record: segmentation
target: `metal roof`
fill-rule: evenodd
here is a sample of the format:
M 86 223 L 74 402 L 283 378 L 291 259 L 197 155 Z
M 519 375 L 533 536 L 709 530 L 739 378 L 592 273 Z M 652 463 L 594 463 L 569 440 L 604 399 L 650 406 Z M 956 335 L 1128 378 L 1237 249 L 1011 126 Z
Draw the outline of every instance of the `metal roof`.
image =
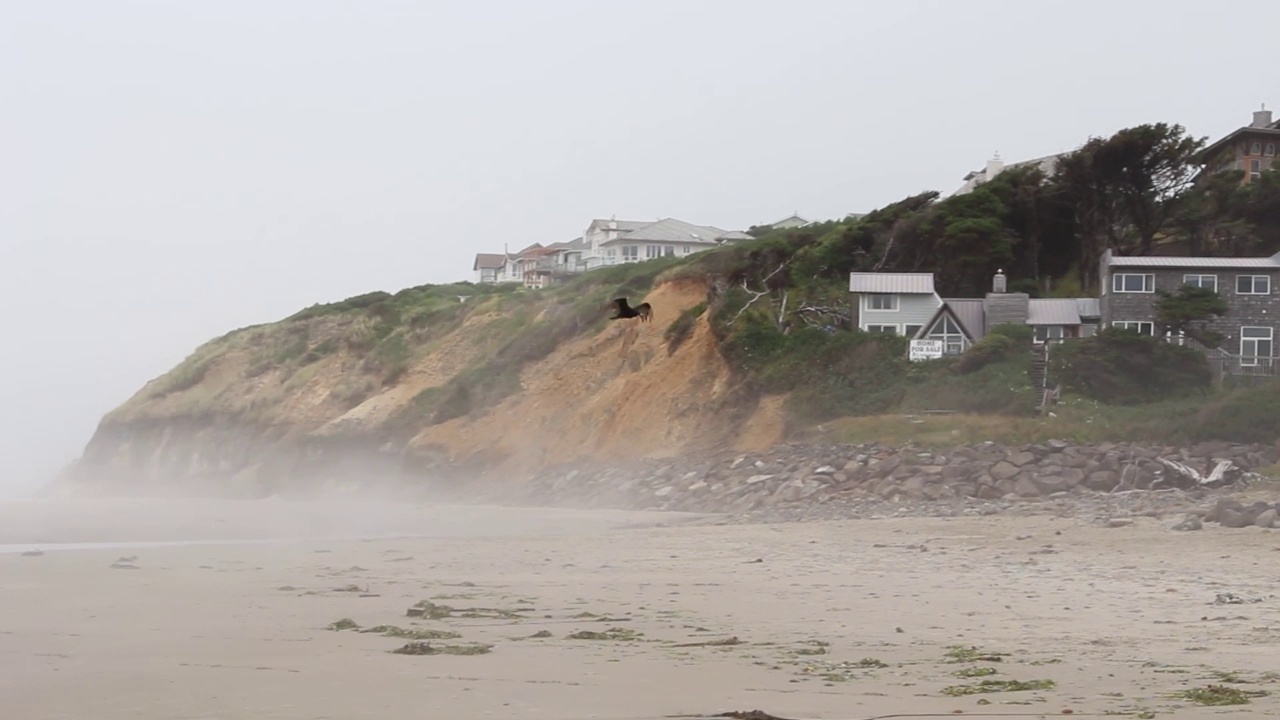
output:
M 473 270 L 486 269 L 494 269 L 501 268 L 505 264 L 506 258 L 505 254 L 485 253 L 477 253 L 475 259 L 473 266 Z
M 1066 299 L 1032 299 L 1028 301 L 1028 313 L 1026 324 L 1031 325 L 1081 325 L 1081 320 L 1076 299 L 1068 298 Z
M 889 273 L 855 272 L 850 274 L 850 293 L 934 294 L 933 273 Z
M 1111 267 L 1165 268 L 1226 269 L 1259 269 L 1280 270 L 1280 254 L 1269 257 L 1245 257 L 1241 258 L 1223 257 L 1157 256 L 1113 256 L 1108 260 Z
M 601 244 L 608 245 L 636 242 L 678 242 L 694 244 L 718 244 L 719 239 L 734 235 L 728 231 L 712 226 L 699 226 L 671 217 L 647 224 Z
M 958 299 L 945 299 L 944 302 L 971 340 L 976 341 L 985 336 L 985 313 L 983 299 L 960 298 Z

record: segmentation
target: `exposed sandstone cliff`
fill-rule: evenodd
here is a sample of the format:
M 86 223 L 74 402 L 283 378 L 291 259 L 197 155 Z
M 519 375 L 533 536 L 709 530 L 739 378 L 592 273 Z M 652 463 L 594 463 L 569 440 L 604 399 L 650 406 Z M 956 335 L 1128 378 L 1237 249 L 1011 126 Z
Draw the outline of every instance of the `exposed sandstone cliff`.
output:
M 428 483 L 449 478 L 518 480 L 551 465 L 580 461 L 655 458 L 714 448 L 764 449 L 780 440 L 783 430 L 778 398 L 758 398 L 737 388 L 702 312 L 676 347 L 668 328 L 687 310 L 686 324 L 707 299 L 707 287 L 697 279 L 658 283 L 642 297 L 656 308 L 653 323 L 607 322 L 607 301 L 615 293 L 635 292 L 637 281 L 614 273 L 547 292 L 516 292 L 463 285 L 372 295 L 310 309 L 278 323 L 239 330 L 206 344 L 175 369 L 150 383 L 103 419 L 67 482 L 104 491 L 176 489 L 260 494 L 339 481 L 368 481 L 381 477 Z

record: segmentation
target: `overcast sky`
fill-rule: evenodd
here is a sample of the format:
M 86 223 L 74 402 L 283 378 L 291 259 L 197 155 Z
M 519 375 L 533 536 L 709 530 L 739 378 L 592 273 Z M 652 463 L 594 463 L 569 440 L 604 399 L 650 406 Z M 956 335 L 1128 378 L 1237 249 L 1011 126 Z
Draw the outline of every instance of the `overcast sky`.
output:
M 1280 1 L 1207 2 L 738 0 L 534 1 L 244 0 L 0 0 L 0 305 L 5 311 L 0 373 L 0 491 L 29 487 L 77 456 L 102 415 L 214 335 L 362 292 L 470 278 L 473 253 L 573 239 L 596 217 L 655 219 L 668 216 L 738 230 L 797 212 L 819 220 L 867 210 L 927 188 L 949 193 L 997 150 L 1009 162 L 1071 149 L 1090 136 L 1145 122 L 1170 121 L 1213 138 L 1244 124 L 1263 101 L 1280 106 L 1280 45 L 1270 30 L 1280 25 Z

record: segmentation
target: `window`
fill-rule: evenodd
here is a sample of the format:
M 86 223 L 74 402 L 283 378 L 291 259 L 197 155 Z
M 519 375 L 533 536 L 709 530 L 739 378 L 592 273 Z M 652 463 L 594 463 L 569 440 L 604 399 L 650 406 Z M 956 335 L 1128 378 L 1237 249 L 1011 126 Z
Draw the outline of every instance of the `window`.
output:
M 1259 142 L 1253 142 L 1250 148 L 1250 155 L 1262 155 L 1262 144 Z
M 638 246 L 630 245 L 622 247 L 622 255 L 625 260 L 638 260 Z
M 867 332 L 876 333 L 897 334 L 897 325 L 891 324 L 876 324 L 876 325 L 867 325 Z
M 1119 293 L 1154 293 L 1154 274 L 1117 274 L 1113 276 L 1113 291 Z
M 668 245 L 663 248 L 663 255 L 667 257 L 671 257 L 675 255 L 675 247 Z
M 1276 147 L 1274 143 L 1268 143 L 1265 148 L 1265 156 L 1275 156 L 1275 147 Z
M 1115 321 L 1111 323 L 1113 329 L 1135 331 L 1141 334 L 1154 336 L 1154 323 L 1146 321 Z
M 944 354 L 949 355 L 959 354 L 964 351 L 966 341 L 963 333 L 953 318 L 947 314 L 943 314 L 933 325 L 925 339 L 943 342 Z
M 1241 275 L 1237 277 L 1237 286 L 1236 290 L 1237 294 L 1246 295 L 1266 295 L 1270 294 L 1270 277 L 1266 275 Z
M 1217 292 L 1217 279 L 1216 275 L 1184 275 L 1183 281 L 1184 285 L 1211 290 Z
M 898 296 L 891 295 L 874 294 L 867 296 L 867 310 L 873 310 L 896 311 L 898 308 Z
M 1065 336 L 1064 326 L 1058 325 L 1036 325 L 1034 328 L 1034 341 L 1038 344 L 1042 344 L 1048 341 L 1061 341 Z
M 683 248 L 683 254 L 687 255 L 691 253 L 691 246 L 689 245 L 684 245 Z
M 661 246 L 651 245 L 646 245 L 646 259 L 653 259 L 661 256 Z
M 1241 327 L 1240 351 L 1241 365 L 1258 366 L 1263 359 L 1269 362 L 1273 355 L 1273 327 L 1248 327 Z
M 1249 161 L 1250 168 L 1249 177 L 1251 181 L 1260 179 L 1261 175 L 1261 160 L 1254 159 Z
M 1171 330 L 1165 332 L 1164 337 L 1165 341 L 1170 344 L 1175 344 L 1181 346 L 1185 345 L 1186 337 L 1184 331 L 1180 330 L 1175 333 Z
M 923 326 L 921 325 L 907 324 L 909 325 L 904 325 L 903 332 L 904 336 L 911 338 L 915 337 L 919 333 Z

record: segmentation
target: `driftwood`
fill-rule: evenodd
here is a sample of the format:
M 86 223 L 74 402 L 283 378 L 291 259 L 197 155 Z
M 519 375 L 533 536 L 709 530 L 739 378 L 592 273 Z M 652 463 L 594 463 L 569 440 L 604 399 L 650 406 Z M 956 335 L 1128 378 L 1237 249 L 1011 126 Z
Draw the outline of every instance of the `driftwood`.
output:
M 1247 483 L 1250 474 L 1237 466 L 1230 460 L 1222 459 L 1217 461 L 1207 475 L 1184 463 L 1164 458 L 1157 458 L 1158 462 L 1166 467 L 1166 472 L 1152 484 L 1153 489 L 1162 486 L 1171 486 L 1178 489 L 1188 490 L 1195 488 L 1217 488 L 1233 486 Z

